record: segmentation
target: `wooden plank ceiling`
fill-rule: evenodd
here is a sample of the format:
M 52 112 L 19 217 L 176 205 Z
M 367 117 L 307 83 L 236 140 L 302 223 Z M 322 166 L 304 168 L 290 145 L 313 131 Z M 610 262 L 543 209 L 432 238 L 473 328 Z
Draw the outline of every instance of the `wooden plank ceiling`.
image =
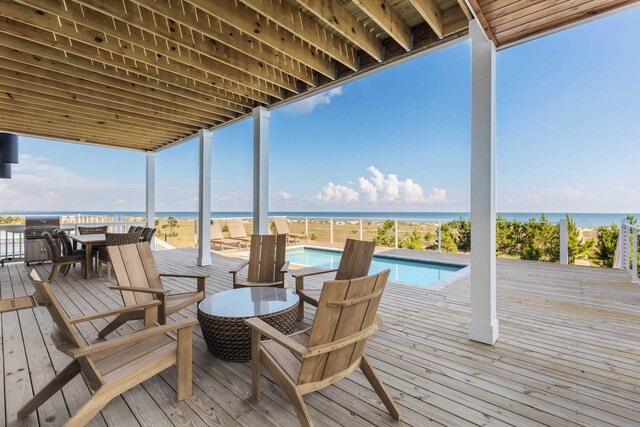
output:
M 212 128 L 247 115 L 256 106 L 272 106 L 416 53 L 467 33 L 469 12 L 464 4 L 454 0 L 94 0 L 0 0 L 0 131 L 145 150 L 154 150 L 194 134 L 201 128 Z
M 639 2 L 639 0 L 468 0 L 488 36 L 497 47 L 505 47 L 544 33 L 551 31 Z
M 322 89 L 334 83 L 418 53 L 467 34 L 471 14 L 463 0 L 0 0 L 0 131 L 145 150 L 155 150 L 195 134 L 200 128 L 213 128 L 245 116 L 256 106 L 274 106 Z M 489 36 L 499 45 L 626 4 L 630 1 L 469 0 Z

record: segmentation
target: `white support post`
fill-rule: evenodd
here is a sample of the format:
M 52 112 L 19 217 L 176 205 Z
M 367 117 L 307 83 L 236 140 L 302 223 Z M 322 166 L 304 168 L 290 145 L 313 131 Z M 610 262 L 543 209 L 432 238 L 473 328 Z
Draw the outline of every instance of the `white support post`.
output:
M 156 152 L 150 151 L 146 151 L 146 209 L 147 227 L 155 228 L 155 218 L 156 214 L 155 209 L 155 197 L 156 179 L 155 168 Z
M 632 233 L 632 261 L 631 259 L 632 267 L 631 273 L 632 275 L 632 283 L 637 284 L 639 283 L 638 272 L 638 229 L 634 227 Z
M 199 202 L 198 209 L 198 247 L 197 264 L 200 266 L 206 266 L 211 265 L 210 228 L 211 220 L 211 182 L 212 160 L 212 132 L 208 130 L 203 129 L 199 131 L 199 191 L 198 196 Z
M 395 247 L 397 250 L 398 246 L 398 221 L 399 220 L 395 219 Z
M 621 263 L 622 270 L 628 271 L 630 267 L 630 258 L 629 260 L 630 252 L 629 244 L 630 240 L 630 221 L 627 219 L 623 219 L 620 230 L 620 237 Z
M 330 218 L 330 243 L 333 243 L 334 239 L 333 226 L 333 218 Z
M 305 219 L 305 235 L 308 242 L 309 230 L 309 221 L 308 217 L 306 218 Z
M 569 264 L 568 239 L 568 223 L 567 219 L 561 219 L 559 224 L 560 230 L 560 264 L 565 265 Z
M 269 233 L 268 220 L 268 186 L 269 172 L 268 168 L 269 164 L 268 159 L 268 131 L 269 127 L 270 111 L 263 107 L 255 107 L 253 111 L 254 139 L 254 159 L 253 182 L 253 233 L 265 235 Z
M 469 327 L 469 339 L 493 345 L 498 337 L 498 321 L 496 315 L 496 140 L 495 121 L 496 115 L 495 92 L 495 46 L 487 37 L 476 19 L 469 22 L 471 41 L 471 227 L 471 316 Z

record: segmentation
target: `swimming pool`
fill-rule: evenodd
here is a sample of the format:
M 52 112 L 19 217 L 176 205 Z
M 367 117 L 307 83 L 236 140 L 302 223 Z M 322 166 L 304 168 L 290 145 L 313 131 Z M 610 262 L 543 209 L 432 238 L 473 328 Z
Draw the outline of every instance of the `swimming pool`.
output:
M 431 287 L 443 280 L 462 270 L 467 265 L 443 263 L 404 258 L 387 255 L 378 254 L 373 257 L 370 273 L 374 274 L 390 268 L 390 281 L 426 287 Z M 338 250 L 303 246 L 287 248 L 287 260 L 294 264 L 316 267 L 326 269 L 333 269 L 338 267 L 342 252 Z

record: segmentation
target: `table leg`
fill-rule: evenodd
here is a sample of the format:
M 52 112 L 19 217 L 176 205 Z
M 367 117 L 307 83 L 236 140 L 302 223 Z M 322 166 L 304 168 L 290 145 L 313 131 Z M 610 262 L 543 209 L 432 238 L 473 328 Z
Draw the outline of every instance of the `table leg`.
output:
M 85 258 L 85 278 L 90 280 L 91 276 L 92 264 L 91 260 L 92 256 L 92 245 L 88 242 L 85 246 L 86 253 Z

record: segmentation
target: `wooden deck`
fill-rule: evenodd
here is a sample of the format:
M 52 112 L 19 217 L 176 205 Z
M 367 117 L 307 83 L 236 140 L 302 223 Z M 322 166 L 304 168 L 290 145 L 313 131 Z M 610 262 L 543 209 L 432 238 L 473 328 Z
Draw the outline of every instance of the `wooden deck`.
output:
M 626 273 L 586 267 L 565 267 L 543 263 L 498 260 L 498 310 L 501 336 L 494 348 L 467 340 L 467 323 L 469 316 L 469 285 L 468 276 L 438 291 L 392 284 L 387 289 L 380 309 L 386 326 L 370 340 L 366 352 L 400 406 L 403 420 L 397 423 L 390 418 L 360 372 L 340 383 L 305 398 L 317 425 L 377 426 L 474 425 L 585 425 L 639 425 L 640 416 L 640 288 L 630 284 Z M 194 338 L 194 395 L 182 402 L 176 403 L 174 368 L 168 370 L 111 402 L 91 424 L 95 425 L 122 426 L 206 425 L 279 426 L 298 425 L 292 408 L 282 391 L 267 381 L 263 400 L 257 403 L 250 396 L 250 369 L 248 364 L 222 362 L 209 355 L 198 326 Z M 17 409 L 67 363 L 67 357 L 56 351 L 49 338 L 51 322 L 43 307 L 1 314 L 2 355 L 0 392 L 5 404 L 0 406 L 0 425 L 61 425 L 90 393 L 81 378 L 75 379 L 31 417 L 21 422 L 15 422 Z M 105 279 L 82 280 L 78 270 L 58 279 L 53 288 L 65 310 L 73 316 L 120 306 L 120 295 L 108 289 Z M 162 271 L 209 271 L 208 292 L 230 289 L 231 281 L 227 269 L 238 262 L 231 257 L 213 254 L 213 267 L 196 268 L 194 250 L 170 250 L 155 253 Z M 29 294 L 32 290 L 23 264 L 0 267 L 0 298 Z M 105 321 L 97 321 L 79 330 L 91 342 Z M 187 288 L 189 281 L 173 281 L 169 287 Z M 195 317 L 195 306 L 175 317 Z M 118 332 L 125 334 L 131 331 L 129 325 Z M 38 267 L 44 275 L 50 267 Z M 313 314 L 308 310 L 306 323 Z

